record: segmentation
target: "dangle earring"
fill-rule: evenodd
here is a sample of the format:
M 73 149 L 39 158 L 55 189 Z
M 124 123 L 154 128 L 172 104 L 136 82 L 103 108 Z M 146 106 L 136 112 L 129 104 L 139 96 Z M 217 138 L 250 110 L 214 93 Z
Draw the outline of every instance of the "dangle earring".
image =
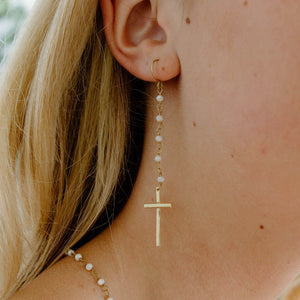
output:
M 154 73 L 153 68 L 155 62 L 159 61 L 159 59 L 154 59 L 151 65 L 151 72 L 153 77 L 157 82 L 157 90 L 158 94 L 156 98 L 157 104 L 157 113 L 156 120 L 158 124 L 156 131 L 156 135 L 155 139 L 157 143 L 157 151 L 156 155 L 154 159 L 156 163 L 158 174 L 158 179 L 157 177 L 158 185 L 156 188 L 156 203 L 148 204 L 144 204 L 144 208 L 156 208 L 156 246 L 159 247 L 160 245 L 160 218 L 161 208 L 171 208 L 173 204 L 169 203 L 161 203 L 160 198 L 162 185 L 165 180 L 162 173 L 161 164 L 162 142 L 162 138 L 161 134 L 162 132 L 163 118 L 162 114 L 163 110 L 163 103 L 164 97 L 162 96 L 163 88 L 163 83 L 155 77 Z

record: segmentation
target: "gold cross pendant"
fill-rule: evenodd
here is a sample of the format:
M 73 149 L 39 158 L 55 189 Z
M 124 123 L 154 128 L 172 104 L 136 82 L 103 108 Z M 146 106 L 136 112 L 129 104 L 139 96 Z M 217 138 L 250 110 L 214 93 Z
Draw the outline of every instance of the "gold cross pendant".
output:
M 171 208 L 173 204 L 169 203 L 161 203 L 160 200 L 160 188 L 158 187 L 156 187 L 156 203 L 154 204 L 144 204 L 144 208 L 156 208 L 156 245 L 157 247 L 160 246 L 160 209 L 163 208 Z

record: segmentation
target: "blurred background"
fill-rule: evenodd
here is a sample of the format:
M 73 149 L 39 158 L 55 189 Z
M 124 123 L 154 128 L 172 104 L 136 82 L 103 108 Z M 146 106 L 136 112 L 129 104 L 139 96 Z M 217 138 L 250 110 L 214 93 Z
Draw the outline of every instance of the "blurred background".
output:
M 21 26 L 26 16 L 33 5 L 35 0 L 0 0 L 0 67 L 8 54 L 16 33 Z
M 0 70 L 1 72 L 1 67 L 5 61 L 6 57 L 8 56 L 13 43 L 15 37 L 18 31 L 22 26 L 24 20 L 27 15 L 34 4 L 35 0 L 0 0 Z M 295 300 L 300 299 L 300 275 L 290 285 L 287 289 L 283 294 L 279 300 Z

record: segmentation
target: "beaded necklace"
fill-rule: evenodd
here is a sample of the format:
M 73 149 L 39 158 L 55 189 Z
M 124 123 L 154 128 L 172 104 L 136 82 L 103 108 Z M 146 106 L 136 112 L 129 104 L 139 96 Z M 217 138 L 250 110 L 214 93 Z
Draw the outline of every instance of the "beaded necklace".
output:
M 81 254 L 80 253 L 76 253 L 74 250 L 70 249 L 69 248 L 65 254 L 71 257 L 75 257 L 75 261 L 80 262 L 89 273 L 90 271 L 92 275 L 96 281 L 97 284 L 101 289 L 103 293 L 104 297 L 105 300 L 113 300 L 113 299 L 110 295 L 108 287 L 106 284 L 104 279 L 99 276 L 97 272 L 94 268 L 92 264 L 83 259 Z

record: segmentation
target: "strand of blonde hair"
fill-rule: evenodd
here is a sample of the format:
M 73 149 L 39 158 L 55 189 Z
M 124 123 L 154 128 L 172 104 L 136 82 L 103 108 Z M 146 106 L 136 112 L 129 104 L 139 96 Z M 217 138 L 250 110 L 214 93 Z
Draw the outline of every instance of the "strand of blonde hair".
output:
M 118 179 L 123 168 L 129 131 L 129 88 L 126 84 L 129 75 L 114 59 L 105 41 L 100 9 L 98 0 L 85 1 L 65 0 L 60 1 L 48 0 L 39 0 L 19 35 L 12 54 L 9 58 L 1 75 L 0 116 L 1 163 L 0 174 L 0 299 L 7 299 L 19 289 L 32 281 L 38 274 L 58 261 L 67 249 L 75 244 L 84 236 L 104 210 L 115 189 Z

